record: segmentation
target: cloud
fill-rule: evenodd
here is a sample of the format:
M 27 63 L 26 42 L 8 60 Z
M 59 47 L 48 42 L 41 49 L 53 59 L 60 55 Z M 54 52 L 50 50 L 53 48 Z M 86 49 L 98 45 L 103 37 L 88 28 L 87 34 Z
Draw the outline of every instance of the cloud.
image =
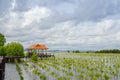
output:
M 77 48 L 78 46 L 82 47 L 86 46 L 93 47 L 98 47 L 102 46 L 106 48 L 108 48 L 110 46 L 114 46 L 119 43 L 114 43 L 114 44 L 112 43 L 117 41 L 115 40 L 119 40 L 119 32 L 120 30 L 119 25 L 120 21 L 118 20 L 113 20 L 103 19 L 102 21 L 95 23 L 97 22 L 86 22 L 81 24 L 75 25 L 76 24 L 72 21 L 65 22 L 57 24 L 52 28 L 48 31 L 46 33 L 47 37 L 48 35 L 47 41 L 46 39 L 47 44 L 51 44 L 56 45 L 56 44 L 60 46 L 60 45 L 64 45 L 65 48 L 65 45 L 67 49 L 70 45 L 72 46 L 73 44 L 73 48 Z M 102 43 L 104 44 L 101 44 Z
M 117 32 L 116 36 L 116 40 L 119 41 L 120 41 L 120 32 Z
M 4 19 L 0 21 L 3 23 L 3 24 L 5 32 L 5 34 L 9 35 L 13 35 L 13 36 L 23 34 L 25 34 L 18 31 L 20 30 L 23 31 L 25 31 L 25 33 L 29 33 L 34 32 L 36 29 L 37 31 L 38 26 L 34 26 L 36 27 L 30 26 L 32 27 L 34 28 L 33 29 L 29 29 L 31 28 L 29 27 L 30 25 L 40 23 L 42 19 L 43 19 L 49 16 L 50 14 L 50 10 L 44 7 L 40 7 L 36 6 L 36 7 L 29 9 L 28 11 L 19 13 L 12 10 L 11 11 L 11 7 L 10 10 L 7 15 L 3 18 Z M 30 31 L 28 32 L 23 29 L 27 29 Z M 14 34 L 13 33 L 14 31 Z
M 44 7 L 40 7 L 36 6 L 37 7 L 33 8 L 30 10 L 24 13 L 24 22 L 22 26 L 26 26 L 32 23 L 36 22 L 37 23 L 41 22 L 42 19 L 49 16 L 50 14 L 50 10 Z
M 3 0 L 1 0 L 0 7 L 0 12 L 2 12 L 0 19 L 0 32 L 4 33 L 7 39 L 7 42 L 16 41 L 21 42 L 25 47 L 25 48 L 30 45 L 36 43 L 44 43 L 48 45 L 51 49 L 54 48 L 63 49 L 61 48 L 74 49 L 89 50 L 89 49 L 93 50 L 96 49 L 119 48 L 120 34 L 120 26 L 119 28 L 120 23 L 120 19 L 119 15 L 120 11 L 120 1 L 118 0 L 111 1 L 109 0 L 51 0 L 53 1 L 45 0 L 32 0 L 34 1 L 28 0 L 12 0 L 5 3 Z
M 16 7 L 16 0 L 13 0 L 11 4 L 12 7 L 10 7 L 10 10 L 14 10 Z

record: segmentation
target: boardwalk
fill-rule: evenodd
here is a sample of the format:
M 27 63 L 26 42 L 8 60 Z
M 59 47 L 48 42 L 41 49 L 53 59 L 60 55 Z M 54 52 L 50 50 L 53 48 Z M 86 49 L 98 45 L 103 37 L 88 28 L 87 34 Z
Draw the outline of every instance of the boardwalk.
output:
M 0 57 L 0 80 L 4 80 L 5 70 L 5 58 L 1 56 Z

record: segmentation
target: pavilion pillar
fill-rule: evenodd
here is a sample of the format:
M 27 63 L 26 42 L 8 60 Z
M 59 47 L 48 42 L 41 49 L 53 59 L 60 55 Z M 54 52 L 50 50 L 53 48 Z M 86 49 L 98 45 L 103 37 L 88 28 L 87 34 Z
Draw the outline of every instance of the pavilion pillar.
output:
M 38 49 L 37 48 L 36 53 L 38 53 Z
M 42 51 L 41 49 L 41 53 L 42 55 Z
M 42 54 L 44 54 L 44 50 L 42 50 Z
M 47 54 L 46 50 L 44 50 L 45 52 L 45 54 Z
M 44 54 L 46 54 L 45 49 L 44 50 Z
M 47 54 L 47 50 L 45 50 L 45 54 Z
M 40 50 L 38 50 L 38 55 L 40 55 Z

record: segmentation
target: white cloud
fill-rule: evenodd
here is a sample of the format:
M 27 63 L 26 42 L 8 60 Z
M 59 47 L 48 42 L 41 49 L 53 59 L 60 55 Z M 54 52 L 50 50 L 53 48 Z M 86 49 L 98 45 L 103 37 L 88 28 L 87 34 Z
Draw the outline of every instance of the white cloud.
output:
M 24 16 L 23 21 L 24 23 L 22 25 L 23 27 L 29 25 L 30 25 L 30 24 L 35 22 L 36 23 L 40 23 L 42 19 L 47 17 L 50 16 L 50 10 L 44 7 L 39 7 L 37 6 L 24 13 L 22 14 L 24 15 L 23 18 Z
M 110 46 L 114 46 L 112 47 L 115 48 L 119 48 L 118 44 L 120 40 L 120 29 L 119 24 L 120 26 L 119 7 L 119 0 L 112 1 L 106 0 L 108 1 L 98 0 L 100 1 L 92 0 L 57 0 L 50 1 L 48 0 L 35 0 L 31 1 L 12 0 L 12 1 L 9 8 L 8 12 L 4 14 L 4 16 L 0 18 L 0 25 L 3 27 L 0 27 L 0 32 L 4 32 L 5 36 L 6 34 L 7 40 L 8 42 L 13 41 L 17 41 L 22 42 L 24 46 L 28 45 L 35 43 L 43 43 L 47 44 L 52 48 L 56 47 L 57 48 L 75 48 L 79 49 L 80 48 L 84 49 L 88 49 L 101 48 L 102 49 L 106 47 L 111 48 Z M 96 3 L 95 6 L 91 4 Z M 1 6 L 0 9 L 2 9 Z M 117 47 L 113 47 L 115 46 L 117 46 Z M 3 12 L 5 11 L 0 11 Z
M 113 42 L 115 42 L 116 40 L 114 37 L 116 36 L 116 32 L 120 31 L 119 24 L 119 20 L 117 20 L 105 19 L 101 21 L 96 23 L 97 22 L 85 22 L 84 24 L 82 23 L 83 24 L 79 23 L 77 26 L 73 21 L 69 21 L 57 24 L 51 29 L 46 32 L 46 35 L 49 35 L 47 39 L 46 38 L 46 42 L 49 44 L 52 44 L 57 45 L 55 44 L 64 45 L 66 44 L 66 48 L 70 46 L 67 45 L 79 45 L 79 47 L 86 46 L 88 47 L 92 46 L 96 46 L 96 47 L 100 46 L 113 45 Z M 120 38 L 118 37 L 120 37 L 119 33 L 117 35 L 117 40 L 119 40 L 120 40 Z M 115 46 L 117 44 L 115 43 L 114 43 Z
M 16 0 L 12 0 L 12 1 L 11 5 L 10 10 L 14 10 L 16 8 L 17 4 L 16 5 Z
M 27 11 L 19 13 L 12 10 L 9 11 L 8 14 L 6 14 L 3 18 L 2 20 L 1 18 L 1 22 L 2 22 L 5 24 L 3 25 L 5 29 L 3 30 L 5 30 L 5 34 L 10 35 L 14 35 L 12 36 L 18 35 L 18 36 L 23 33 L 19 32 L 17 31 L 20 30 L 24 31 L 24 29 L 26 29 L 26 27 L 29 31 L 30 32 L 25 31 L 26 34 L 27 33 L 31 33 L 37 30 L 38 28 L 38 26 L 33 25 L 31 30 L 30 27 L 32 24 L 36 24 L 41 22 L 41 20 L 49 16 L 51 12 L 50 11 L 48 8 L 44 7 L 40 7 L 36 6 L 37 7 L 32 8 Z
M 116 40 L 119 41 L 120 41 L 120 33 L 119 31 L 116 35 Z

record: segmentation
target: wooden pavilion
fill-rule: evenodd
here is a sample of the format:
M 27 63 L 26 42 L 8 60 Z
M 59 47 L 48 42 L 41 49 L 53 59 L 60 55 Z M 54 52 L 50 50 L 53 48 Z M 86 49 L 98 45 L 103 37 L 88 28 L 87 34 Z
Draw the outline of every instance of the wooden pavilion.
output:
M 32 52 L 35 51 L 38 55 L 40 57 L 51 57 L 52 55 L 51 54 L 47 54 L 47 51 L 48 49 L 45 44 L 34 44 L 32 45 L 27 48 L 27 49 L 29 56 L 32 56 Z
M 37 54 L 38 52 L 38 55 L 45 54 L 47 54 L 48 47 L 47 49 L 46 45 L 42 44 L 34 44 L 30 46 L 27 48 L 29 54 L 33 52 L 34 50 Z

